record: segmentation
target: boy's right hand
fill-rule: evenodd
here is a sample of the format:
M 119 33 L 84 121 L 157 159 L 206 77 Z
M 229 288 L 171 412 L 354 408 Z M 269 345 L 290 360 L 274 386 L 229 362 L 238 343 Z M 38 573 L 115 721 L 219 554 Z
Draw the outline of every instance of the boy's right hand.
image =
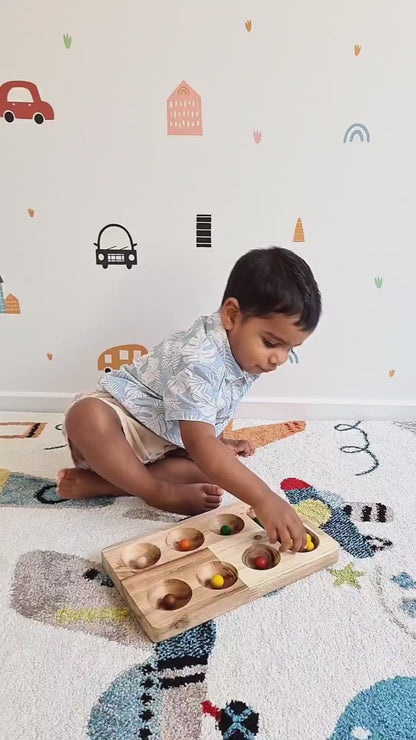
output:
M 260 503 L 256 504 L 254 508 L 256 515 L 266 530 L 270 543 L 274 544 L 279 540 L 281 544 L 280 550 L 285 551 L 289 549 L 291 540 L 293 540 L 292 551 L 300 551 L 306 549 L 306 531 L 300 518 L 296 512 L 289 503 L 276 494 L 272 493 L 263 497 Z

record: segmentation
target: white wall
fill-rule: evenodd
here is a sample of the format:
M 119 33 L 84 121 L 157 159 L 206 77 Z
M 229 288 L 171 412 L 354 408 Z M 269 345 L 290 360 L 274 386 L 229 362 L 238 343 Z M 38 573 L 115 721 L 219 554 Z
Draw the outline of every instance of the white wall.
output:
M 251 396 L 292 401 L 302 414 L 320 415 L 325 403 L 350 405 L 352 416 L 361 408 L 376 415 L 415 415 L 414 285 L 416 264 L 414 207 L 416 105 L 414 90 L 416 9 L 413 2 L 306 0 L 239 0 L 181 1 L 163 0 L 74 0 L 70 3 L 45 0 L 39 5 L 27 0 L 4 0 L 1 8 L 0 81 L 29 80 L 37 84 L 42 98 L 52 104 L 56 119 L 40 125 L 22 119 L 9 124 L 0 118 L 1 185 L 0 268 L 4 291 L 20 298 L 21 315 L 0 315 L 1 407 L 59 407 L 66 394 L 95 387 L 98 356 L 105 348 L 130 342 L 151 346 L 172 330 L 186 327 L 200 314 L 216 310 L 232 263 L 251 247 L 275 244 L 292 247 L 310 263 L 323 293 L 324 315 L 316 333 L 299 352 L 299 365 L 290 364 L 257 382 Z M 183 79 L 201 95 L 204 133 L 202 137 L 166 136 L 166 99 Z M 101 228 L 112 221 L 126 225 L 138 245 L 138 267 L 97 267 L 93 245 Z M 213 248 L 195 248 L 195 217 L 198 212 L 213 214 Z M 343 143 L 344 133 L 352 123 L 366 124 L 371 136 L 370 143 Z M 292 243 L 297 218 L 303 221 L 305 243 Z M 252 130 L 262 131 L 262 141 L 256 145 Z M 63 43 L 64 32 L 73 38 L 69 50 Z M 377 290 L 373 278 L 381 275 L 384 284 Z M 361 44 L 361 54 L 354 55 L 354 44 Z M 251 33 L 244 27 L 251 18 Z M 262 415 L 271 416 L 271 405 Z

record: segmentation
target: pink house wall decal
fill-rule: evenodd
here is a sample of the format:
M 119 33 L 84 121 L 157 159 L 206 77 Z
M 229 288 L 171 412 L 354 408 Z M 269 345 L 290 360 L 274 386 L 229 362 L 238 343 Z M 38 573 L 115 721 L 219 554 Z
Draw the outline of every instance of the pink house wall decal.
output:
M 170 96 L 167 101 L 167 135 L 202 135 L 202 117 L 201 98 L 199 94 L 194 90 L 183 80 Z

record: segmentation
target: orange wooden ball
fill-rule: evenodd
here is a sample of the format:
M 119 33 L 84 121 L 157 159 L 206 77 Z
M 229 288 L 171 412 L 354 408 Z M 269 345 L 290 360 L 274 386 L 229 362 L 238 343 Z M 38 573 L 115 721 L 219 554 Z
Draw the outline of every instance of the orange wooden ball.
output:
M 188 539 L 184 538 L 178 542 L 178 546 L 179 550 L 184 551 L 188 551 L 192 549 L 192 542 Z

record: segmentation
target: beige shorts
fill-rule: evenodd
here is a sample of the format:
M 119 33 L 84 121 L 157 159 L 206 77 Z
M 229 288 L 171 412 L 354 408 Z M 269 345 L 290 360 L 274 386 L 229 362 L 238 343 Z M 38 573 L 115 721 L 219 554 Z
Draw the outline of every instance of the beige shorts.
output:
M 116 412 L 124 434 L 135 455 L 142 463 L 146 465 L 164 457 L 169 452 L 179 448 L 174 444 L 170 443 L 147 428 L 139 422 L 114 398 L 106 391 L 94 391 L 94 392 L 83 394 L 78 394 L 69 408 L 71 408 L 76 402 L 85 398 L 97 398 L 111 407 Z M 77 454 L 76 459 L 73 455 L 75 465 L 78 467 L 88 468 L 88 465 L 84 459 Z M 64 420 L 63 431 L 64 435 L 67 439 Z

